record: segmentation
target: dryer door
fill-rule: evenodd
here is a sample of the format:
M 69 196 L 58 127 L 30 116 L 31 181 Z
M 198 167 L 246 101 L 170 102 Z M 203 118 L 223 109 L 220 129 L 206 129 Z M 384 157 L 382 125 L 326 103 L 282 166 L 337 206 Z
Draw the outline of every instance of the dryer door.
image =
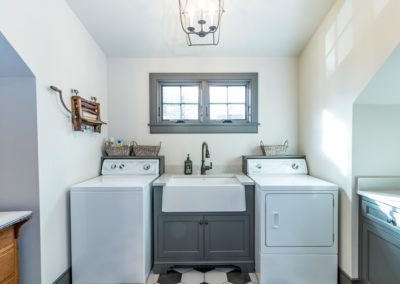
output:
M 265 200 L 266 204 L 266 237 L 265 242 L 267 247 L 331 247 L 334 243 L 334 195 L 329 193 L 268 193 Z

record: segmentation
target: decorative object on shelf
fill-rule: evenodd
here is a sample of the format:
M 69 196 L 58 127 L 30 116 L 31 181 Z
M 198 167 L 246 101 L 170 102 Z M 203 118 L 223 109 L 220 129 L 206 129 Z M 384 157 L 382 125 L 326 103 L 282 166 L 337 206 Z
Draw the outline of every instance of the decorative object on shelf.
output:
M 224 13 L 223 4 L 223 0 L 179 0 L 180 18 L 181 26 L 186 35 L 186 39 L 188 46 L 195 46 L 218 45 L 220 37 L 220 27 L 222 15 Z
M 72 123 L 74 131 L 83 131 L 88 128 L 93 128 L 93 131 L 99 133 L 101 132 L 101 125 L 106 124 L 105 122 L 101 121 L 100 114 L 100 105 L 95 97 L 91 97 L 91 101 L 82 98 L 78 96 L 79 92 L 77 89 L 71 89 L 71 93 L 74 95 L 71 98 L 71 102 L 72 108 L 71 110 L 67 107 L 62 96 L 62 90 L 54 86 L 50 86 L 49 89 L 57 93 L 58 93 L 60 101 L 63 107 L 67 112 L 71 114 Z
M 288 140 L 287 140 L 281 145 L 264 145 L 262 141 L 260 141 L 260 146 L 264 156 L 285 155 L 284 154 L 286 153 L 288 146 Z
M 101 126 L 106 123 L 101 120 L 100 115 L 100 104 L 96 102 L 96 98 L 92 97 L 92 100 L 88 100 L 84 99 L 76 95 L 71 97 L 72 113 L 72 119 L 73 127 L 75 131 L 82 131 L 88 127 L 93 127 L 93 131 L 99 133 L 101 132 Z M 73 89 L 71 93 L 78 94 L 78 91 Z
M 119 141 L 115 142 L 113 139 L 109 139 L 111 140 L 105 142 L 105 151 L 107 155 L 107 156 L 118 157 L 125 157 L 130 156 L 131 151 L 132 149 L 132 145 L 124 144 L 123 141 Z
M 137 142 L 133 141 L 133 149 L 132 154 L 135 156 L 158 156 L 161 146 L 161 142 L 160 141 L 159 145 L 138 145 Z

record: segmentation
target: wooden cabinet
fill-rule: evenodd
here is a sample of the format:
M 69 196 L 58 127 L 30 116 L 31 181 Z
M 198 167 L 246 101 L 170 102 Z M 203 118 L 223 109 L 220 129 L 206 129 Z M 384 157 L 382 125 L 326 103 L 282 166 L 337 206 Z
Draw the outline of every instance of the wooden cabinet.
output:
M 362 284 L 389 284 L 400 283 L 400 272 L 399 268 L 400 258 L 400 230 L 399 226 L 400 220 L 397 216 L 400 216 L 400 209 L 375 201 L 362 197 L 361 201 L 360 240 L 360 271 Z
M 154 209 L 154 264 L 153 269 L 155 273 L 162 273 L 167 271 L 171 267 L 178 265 L 194 266 L 215 265 L 234 265 L 239 267 L 244 271 L 254 271 L 254 186 L 246 186 L 246 211 L 242 212 L 194 212 L 170 213 L 162 212 L 162 187 L 157 186 L 153 188 Z
M 0 230 L 0 284 L 19 284 L 18 256 L 18 237 L 21 226 L 27 221 L 25 220 Z

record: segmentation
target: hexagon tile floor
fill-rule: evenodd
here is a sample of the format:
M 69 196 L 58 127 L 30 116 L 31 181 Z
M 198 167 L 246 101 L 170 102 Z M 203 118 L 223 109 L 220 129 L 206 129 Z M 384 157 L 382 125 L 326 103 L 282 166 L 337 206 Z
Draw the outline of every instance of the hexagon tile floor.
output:
M 175 268 L 167 273 L 165 274 L 155 274 L 151 273 L 148 279 L 147 284 L 258 284 L 258 281 L 256 277 L 255 273 L 242 273 L 234 267 L 201 268 L 189 268 L 186 267 L 182 268 Z

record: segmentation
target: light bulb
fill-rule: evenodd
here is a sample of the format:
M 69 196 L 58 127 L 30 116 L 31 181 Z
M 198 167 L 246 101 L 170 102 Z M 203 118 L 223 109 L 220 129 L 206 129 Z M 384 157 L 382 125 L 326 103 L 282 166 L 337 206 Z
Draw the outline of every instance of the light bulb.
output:
M 214 20 L 215 6 L 212 4 L 210 4 L 209 7 L 209 11 L 210 21 L 209 26 L 213 26 L 214 24 Z
M 194 27 L 194 12 L 193 7 L 189 7 L 188 10 L 189 17 L 190 27 Z

